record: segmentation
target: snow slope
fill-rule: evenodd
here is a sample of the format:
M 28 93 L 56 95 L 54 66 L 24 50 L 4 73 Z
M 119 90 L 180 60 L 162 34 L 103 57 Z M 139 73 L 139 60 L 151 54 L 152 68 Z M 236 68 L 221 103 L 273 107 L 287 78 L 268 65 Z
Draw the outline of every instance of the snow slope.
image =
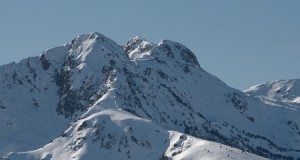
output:
M 138 153 L 130 153 L 130 159 L 136 159 L 152 150 L 147 147 L 146 140 L 151 144 L 151 148 L 159 153 L 148 154 L 150 159 L 154 156 L 165 156 L 180 159 L 184 157 L 198 159 L 209 155 L 202 152 L 204 147 L 214 152 L 209 158 L 228 156 L 229 152 L 224 151 L 225 145 L 240 149 L 248 152 L 242 153 L 235 149 L 229 156 L 235 156 L 239 159 L 249 152 L 272 159 L 295 159 L 300 157 L 300 140 L 298 127 L 300 123 L 298 108 L 291 108 L 289 104 L 283 102 L 281 107 L 229 87 L 223 82 L 201 68 L 194 54 L 184 45 L 166 39 L 157 44 L 153 44 L 140 37 L 131 38 L 124 46 L 120 46 L 110 39 L 98 33 L 91 33 L 79 36 L 63 46 L 57 47 L 46 51 L 40 56 L 26 59 L 17 64 L 13 63 L 0 67 L 0 78 L 1 82 L 0 101 L 1 132 L 0 138 L 5 140 L 0 142 L 0 155 L 6 155 L 11 159 L 27 156 L 37 159 L 64 159 L 60 157 L 82 159 L 104 155 L 113 158 L 125 158 L 129 148 Z M 139 143 L 124 147 L 122 151 L 116 150 L 123 135 L 129 139 L 131 135 L 124 129 L 124 125 L 135 127 L 138 134 L 134 135 Z M 184 152 L 173 156 L 172 143 L 182 135 L 186 135 L 186 139 L 196 141 L 185 141 Z M 101 133 L 97 142 L 92 141 L 99 124 Z M 86 119 L 87 129 L 77 130 Z M 142 126 L 148 128 L 149 132 L 143 133 Z M 162 143 L 161 139 L 168 139 L 168 145 Z M 128 119 L 135 122 L 131 125 L 126 123 Z M 103 120 L 110 119 L 108 123 L 102 124 Z M 218 143 L 205 141 L 200 139 L 212 140 Z M 108 136 L 115 132 L 115 138 Z M 113 141 L 107 146 L 105 141 Z M 216 149 L 216 145 L 223 146 Z M 146 134 L 149 138 L 141 136 Z M 156 128 L 161 132 L 155 132 Z M 109 146 L 109 150 L 104 149 Z
M 252 160 L 254 159 L 261 160 L 265 159 L 228 146 L 195 138 L 178 132 L 170 131 L 169 132 L 159 127 L 154 125 L 151 121 L 143 119 L 124 111 L 108 109 L 94 114 L 86 118 L 79 120 L 65 131 L 63 135 L 40 149 L 28 152 L 9 154 L 6 158 L 17 160 L 33 159 L 54 159 L 59 160 L 72 159 L 76 160 L 83 159 L 93 159 L 97 158 L 110 159 L 129 159 L 138 160 L 143 159 L 147 160 L 160 159 L 170 159 L 177 160 L 181 159 L 202 160 L 233 159 L 245 159 Z

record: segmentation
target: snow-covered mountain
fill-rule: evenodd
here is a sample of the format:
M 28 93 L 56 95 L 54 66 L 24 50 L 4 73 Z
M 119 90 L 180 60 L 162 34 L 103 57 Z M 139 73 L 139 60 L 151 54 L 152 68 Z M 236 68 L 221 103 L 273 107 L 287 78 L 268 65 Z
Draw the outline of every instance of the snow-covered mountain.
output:
M 300 105 L 300 79 L 294 79 L 292 80 L 282 80 L 272 81 L 267 83 L 254 86 L 251 87 L 244 91 L 245 93 L 258 97 L 262 99 L 271 101 L 279 103 L 286 103 L 292 105 L 298 106 L 299 109 Z
M 98 33 L 92 33 L 79 36 L 66 45 L 47 50 L 38 57 L 25 59 L 18 63 L 12 63 L 0 67 L 0 115 L 1 119 L 0 146 L 0 154 L 5 159 L 88 159 L 103 157 L 110 159 L 231 159 L 262 159 L 246 152 L 250 152 L 270 159 L 295 159 L 300 157 L 299 109 L 295 107 L 291 108 L 288 103 L 282 103 L 283 107 L 267 102 L 248 92 L 244 93 L 228 86 L 218 79 L 201 68 L 194 54 L 186 47 L 178 43 L 163 39 L 159 44 L 153 44 L 140 37 L 131 38 L 124 46 L 120 46 L 110 39 Z

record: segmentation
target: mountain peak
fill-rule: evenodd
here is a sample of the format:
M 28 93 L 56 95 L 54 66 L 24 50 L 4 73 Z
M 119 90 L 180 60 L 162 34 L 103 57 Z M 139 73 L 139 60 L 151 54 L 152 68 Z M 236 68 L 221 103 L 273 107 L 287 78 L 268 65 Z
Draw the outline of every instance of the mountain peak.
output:
M 183 63 L 194 66 L 200 66 L 198 61 L 195 55 L 192 51 L 182 44 L 169 40 L 163 40 L 158 44 L 154 44 L 139 36 L 130 39 L 129 40 L 123 48 L 128 55 L 131 60 L 136 59 L 134 60 L 140 59 L 144 60 L 145 59 L 161 58 L 163 61 L 168 61 L 169 58 L 172 61 Z
M 118 44 L 109 38 L 105 36 L 104 35 L 97 32 L 93 32 L 89 33 L 80 35 L 75 38 L 69 43 L 70 47 L 70 49 L 75 49 L 79 46 L 85 43 L 97 42 L 98 43 L 104 43 L 114 46 L 114 45 L 119 46 Z
M 89 32 L 91 33 L 82 34 L 76 37 L 75 40 L 82 41 L 89 39 L 94 39 L 96 38 L 101 39 L 105 40 L 103 39 L 110 39 L 108 38 L 102 34 L 97 32 Z
M 73 59 L 74 63 L 71 64 L 77 64 L 78 67 L 81 63 L 82 65 L 80 66 L 90 66 L 90 68 L 94 68 L 94 70 L 97 70 L 101 64 L 105 64 L 110 61 L 115 61 L 114 63 L 118 61 L 126 61 L 127 57 L 122 47 L 116 43 L 116 42 L 105 36 L 97 32 L 92 32 L 94 33 L 84 34 L 79 36 L 72 40 L 69 44 L 69 53 L 67 58 L 65 59 L 69 60 Z
M 141 59 L 150 58 L 151 56 L 150 52 L 152 49 L 152 48 L 156 46 L 156 45 L 139 36 L 135 36 L 137 37 L 130 38 L 124 47 L 123 47 L 125 51 L 128 55 L 129 58 L 133 60 L 134 59 Z
M 182 44 L 169 40 L 163 40 L 158 44 L 158 48 L 159 48 L 164 51 L 167 55 L 169 57 L 173 59 L 179 60 L 182 62 L 189 63 L 187 64 L 193 65 L 200 66 L 198 61 L 195 55 L 192 51 Z

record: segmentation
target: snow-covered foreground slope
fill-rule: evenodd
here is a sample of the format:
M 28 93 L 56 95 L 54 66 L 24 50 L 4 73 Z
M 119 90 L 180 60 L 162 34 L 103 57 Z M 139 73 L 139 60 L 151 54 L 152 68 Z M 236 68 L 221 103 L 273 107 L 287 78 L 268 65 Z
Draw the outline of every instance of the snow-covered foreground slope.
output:
M 95 131 L 94 123 L 91 117 L 95 117 L 96 123 L 105 127 L 99 130 L 99 139 L 115 140 L 107 135 L 111 132 L 115 132 L 118 138 L 122 138 L 123 130 L 117 123 L 126 124 L 131 127 L 149 126 L 158 126 L 162 131 L 146 138 L 151 145 L 158 146 L 158 150 L 170 157 L 169 152 L 171 145 L 164 145 L 157 141 L 161 138 L 167 138 L 172 142 L 172 133 L 189 135 L 190 139 L 197 139 L 190 136 L 217 142 L 262 156 L 273 159 L 295 159 L 300 157 L 300 131 L 298 130 L 300 122 L 298 108 L 292 108 L 286 103 L 282 103 L 283 107 L 274 107 L 273 103 L 268 103 L 258 98 L 229 87 L 220 80 L 202 69 L 195 56 L 189 49 L 178 43 L 167 40 L 162 41 L 158 44 L 153 44 L 140 37 L 131 38 L 126 45 L 120 46 L 110 39 L 98 33 L 92 33 L 79 36 L 65 45 L 45 51 L 41 56 L 26 59 L 17 64 L 13 63 L 0 67 L 0 114 L 1 122 L 0 143 L 0 157 L 12 152 L 10 158 L 21 156 L 33 156 L 42 157 L 49 154 L 54 157 L 64 156 L 68 153 L 75 157 L 86 156 L 126 156 L 128 151 L 114 152 L 99 152 L 96 148 L 101 150 L 105 148 L 105 144 L 98 145 L 91 140 Z M 192 147 L 177 156 L 200 156 L 199 142 L 203 140 L 198 139 L 199 143 L 190 143 Z M 143 155 L 148 153 L 146 139 L 136 139 L 146 144 L 134 144 L 132 149 Z M 122 120 L 122 115 L 128 112 L 134 115 L 134 121 L 144 125 L 131 126 Z M 89 129 L 83 130 L 76 130 L 80 124 L 86 119 Z M 102 117 L 114 117 L 110 125 L 101 123 Z M 74 151 L 69 148 L 78 145 L 79 149 Z M 221 153 L 223 149 L 219 147 L 215 152 Z M 103 129 L 110 128 L 101 135 Z M 245 155 L 235 151 L 238 156 Z M 113 148 L 117 147 L 117 142 L 114 143 Z M 84 137 L 77 139 L 79 134 Z M 61 149 L 54 149 L 59 145 Z M 206 148 L 211 145 L 202 145 Z
M 10 154 L 3 159 L 23 160 L 26 159 L 37 160 L 44 159 L 42 160 L 52 159 L 61 160 L 72 159 L 76 160 L 83 159 L 115 159 L 152 160 L 157 159 L 166 160 L 170 159 L 177 160 L 183 159 L 198 160 L 240 159 L 256 160 L 265 159 L 249 153 L 221 144 L 203 140 L 174 131 L 167 131 L 153 124 L 151 121 L 143 119 L 124 111 L 118 110 L 108 110 L 99 112 L 78 121 L 67 129 L 61 136 L 45 146 L 37 150 L 26 152 Z

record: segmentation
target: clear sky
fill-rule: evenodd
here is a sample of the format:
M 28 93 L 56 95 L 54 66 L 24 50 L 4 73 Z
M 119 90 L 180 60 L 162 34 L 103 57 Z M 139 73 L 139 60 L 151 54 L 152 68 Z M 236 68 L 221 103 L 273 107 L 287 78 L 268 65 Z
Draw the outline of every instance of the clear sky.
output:
M 215 75 L 229 85 L 242 90 L 255 84 L 277 79 L 287 79 L 300 78 L 300 0 L 294 0 L 166 0 L 65 0 L 53 0 L 49 1 L 33 0 L 2 0 L 0 4 L 0 65 L 14 61 L 18 61 L 24 58 L 41 54 L 45 49 L 54 47 L 68 42 L 78 35 L 95 31 L 102 33 L 120 44 L 124 44 L 131 37 L 138 35 L 143 37 L 152 42 L 157 43 L 163 39 L 168 39 L 182 43 L 192 50 L 197 56 L 202 68 Z

